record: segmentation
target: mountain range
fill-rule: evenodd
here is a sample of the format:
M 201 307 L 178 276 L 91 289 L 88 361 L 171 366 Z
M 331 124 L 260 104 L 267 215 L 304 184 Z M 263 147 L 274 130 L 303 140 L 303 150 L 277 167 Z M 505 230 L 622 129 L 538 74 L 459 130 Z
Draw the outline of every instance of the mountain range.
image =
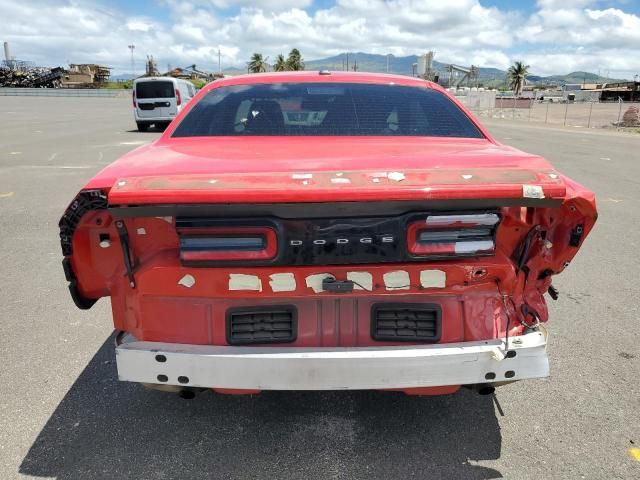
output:
M 346 69 L 348 60 L 349 70 L 353 70 L 355 64 L 358 71 L 373 72 L 387 72 L 404 75 L 413 75 L 413 67 L 418 61 L 418 55 L 400 56 L 374 54 L 359 52 L 351 52 L 314 60 L 305 60 L 305 70 L 330 70 L 337 71 Z M 540 76 L 532 73 L 527 76 L 527 83 L 543 85 L 560 85 L 569 84 L 617 82 L 626 80 L 604 77 L 588 72 L 577 71 L 562 75 Z M 507 71 L 496 68 L 479 67 L 478 85 L 489 87 L 500 87 L 505 85 L 507 75 Z M 448 85 L 450 75 L 447 69 L 448 63 L 434 60 L 432 66 L 439 74 L 439 82 L 444 85 Z M 228 75 L 236 75 L 247 73 L 246 67 L 231 66 L 223 68 L 223 72 Z M 124 73 L 112 77 L 112 80 L 123 80 L 132 78 L 131 74 Z
M 347 57 L 349 61 L 349 69 L 352 70 L 355 62 L 358 71 L 377 72 L 387 72 L 405 75 L 413 75 L 413 65 L 418 62 L 418 55 L 402 56 L 388 55 L 388 71 L 387 67 L 387 56 L 385 55 L 357 52 L 353 53 L 344 53 L 325 58 L 313 60 L 305 60 L 305 70 L 345 70 Z M 588 72 L 577 71 L 562 75 L 542 76 L 531 74 L 527 76 L 528 83 L 540 84 L 563 85 L 569 83 L 597 83 L 623 81 L 619 79 L 604 77 Z M 504 84 L 507 74 L 506 70 L 489 67 L 479 67 L 479 83 L 485 86 L 496 87 Z M 440 83 L 447 85 L 450 75 L 447 69 L 448 63 L 433 60 L 432 67 L 439 73 Z M 228 74 L 233 75 L 246 73 L 246 68 L 231 67 L 223 71 Z

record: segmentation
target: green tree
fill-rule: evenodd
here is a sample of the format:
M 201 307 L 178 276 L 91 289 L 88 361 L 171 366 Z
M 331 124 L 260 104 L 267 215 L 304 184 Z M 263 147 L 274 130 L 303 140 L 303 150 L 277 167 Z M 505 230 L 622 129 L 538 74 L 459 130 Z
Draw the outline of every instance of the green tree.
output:
M 517 61 L 508 69 L 508 76 L 510 88 L 514 90 L 515 96 L 519 96 L 521 94 L 526 81 L 526 77 L 528 74 L 529 65 L 525 65 L 524 62 Z
M 266 60 L 261 53 L 254 53 L 251 57 L 250 62 L 248 62 L 248 69 L 249 73 L 262 73 L 267 71 L 267 65 Z
M 288 68 L 287 62 L 282 54 L 279 54 L 276 58 L 276 60 L 273 66 L 274 71 L 279 72 L 286 71 Z
M 303 59 L 299 50 L 294 47 L 289 54 L 286 62 L 288 70 L 297 71 L 304 70 L 305 66 Z

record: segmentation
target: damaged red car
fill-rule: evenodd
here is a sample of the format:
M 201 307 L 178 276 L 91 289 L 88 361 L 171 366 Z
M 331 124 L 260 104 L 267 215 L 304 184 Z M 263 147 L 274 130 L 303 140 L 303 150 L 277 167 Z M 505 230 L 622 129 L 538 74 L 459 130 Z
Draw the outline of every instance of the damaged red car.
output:
M 126 154 L 92 178 L 70 204 L 59 223 L 64 270 L 75 305 L 88 310 L 100 297 L 110 297 L 116 336 L 118 378 L 188 395 L 205 388 L 227 393 L 255 393 L 262 390 L 397 390 L 416 395 L 449 394 L 466 385 L 486 394 L 504 383 L 548 376 L 546 295 L 557 296 L 551 280 L 568 266 L 592 228 L 597 217 L 594 194 L 554 169 L 547 160 L 498 143 L 455 98 L 437 84 L 405 76 L 324 71 L 240 76 L 216 81 L 206 86 L 156 141 Z

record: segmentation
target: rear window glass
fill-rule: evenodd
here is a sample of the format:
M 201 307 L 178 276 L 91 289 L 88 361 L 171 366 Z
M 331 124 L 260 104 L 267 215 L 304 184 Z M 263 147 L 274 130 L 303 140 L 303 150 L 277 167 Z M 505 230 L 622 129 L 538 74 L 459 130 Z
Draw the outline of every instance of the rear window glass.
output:
M 427 88 L 392 85 L 337 83 L 285 83 L 229 86 L 217 88 L 211 91 L 192 108 L 173 133 L 173 137 L 214 136 L 315 136 L 319 135 L 338 136 L 422 136 L 484 138 L 481 132 L 461 110 L 441 92 Z
M 139 99 L 164 98 L 174 98 L 174 86 L 172 82 L 168 81 L 154 81 L 152 82 L 144 82 L 136 84 L 136 97 Z

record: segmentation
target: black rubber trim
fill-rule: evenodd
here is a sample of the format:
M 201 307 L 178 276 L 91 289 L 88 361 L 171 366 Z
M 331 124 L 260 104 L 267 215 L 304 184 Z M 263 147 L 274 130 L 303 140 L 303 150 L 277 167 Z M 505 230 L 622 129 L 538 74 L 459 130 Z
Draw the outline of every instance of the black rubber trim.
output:
M 442 330 L 442 311 L 441 306 L 437 304 L 407 303 L 377 303 L 372 305 L 371 310 L 370 332 L 373 339 L 377 341 L 394 342 L 407 342 L 430 343 L 435 343 L 440 342 Z M 377 315 L 378 311 L 384 309 L 396 310 L 407 309 L 422 311 L 435 312 L 436 318 L 435 323 L 436 331 L 434 336 L 424 337 L 406 338 L 395 336 L 378 335 L 376 332 L 377 320 Z
M 85 310 L 89 309 L 96 303 L 97 299 L 92 299 L 84 297 L 80 292 L 77 286 L 77 280 L 74 274 L 71 266 L 70 257 L 66 257 L 62 260 L 62 264 L 66 279 L 69 283 L 68 288 L 74 304 L 80 309 Z
M 71 257 L 73 252 L 72 241 L 74 233 L 83 216 L 90 211 L 99 210 L 103 210 L 107 208 L 107 196 L 102 190 L 94 189 L 92 190 L 84 190 L 79 193 L 70 204 L 59 221 L 59 233 L 63 257 L 62 264 L 65 277 L 69 283 L 68 287 L 73 301 L 79 309 L 86 310 L 91 308 L 96 303 L 97 299 L 92 299 L 84 297 L 80 292 L 77 285 L 77 279 L 73 271 L 71 264 Z
M 110 213 L 117 218 L 178 216 L 183 217 L 249 217 L 272 216 L 283 218 L 322 218 L 344 216 L 367 216 L 400 215 L 416 211 L 444 211 L 448 210 L 494 208 L 517 206 L 554 208 L 562 205 L 563 199 L 501 198 L 503 199 L 474 199 L 425 201 L 347 202 L 300 203 L 266 203 L 244 204 L 227 203 L 213 204 L 165 204 L 122 206 L 114 205 L 109 207 Z
M 226 340 L 229 345 L 255 345 L 281 343 L 292 343 L 297 339 L 298 321 L 298 312 L 296 306 L 292 305 L 263 305 L 265 306 L 245 307 L 232 307 L 227 310 L 225 316 L 225 326 Z M 231 338 L 231 318 L 234 313 L 267 313 L 275 311 L 281 311 L 283 310 L 291 313 L 292 335 L 288 338 L 268 340 L 252 341 L 236 341 Z
M 72 240 L 74 232 L 84 215 L 90 211 L 105 209 L 107 208 L 107 196 L 103 191 L 95 189 L 93 190 L 84 190 L 79 193 L 70 204 L 59 221 L 59 232 L 63 256 L 68 256 L 72 254 Z

